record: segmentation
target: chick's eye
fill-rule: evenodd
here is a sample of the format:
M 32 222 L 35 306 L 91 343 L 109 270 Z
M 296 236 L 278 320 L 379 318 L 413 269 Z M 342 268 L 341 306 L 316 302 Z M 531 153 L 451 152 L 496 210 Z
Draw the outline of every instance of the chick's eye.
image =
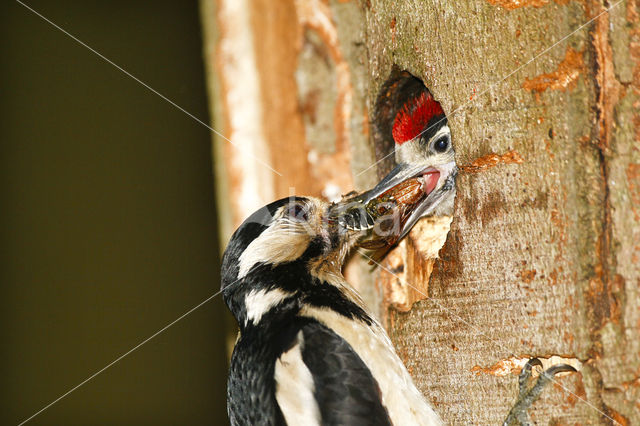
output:
M 449 143 L 448 138 L 444 137 L 439 139 L 433 144 L 434 148 L 436 152 L 442 153 L 446 151 L 449 147 Z
M 299 221 L 308 221 L 308 212 L 305 206 L 298 204 L 291 204 L 288 208 L 288 216 L 293 219 Z

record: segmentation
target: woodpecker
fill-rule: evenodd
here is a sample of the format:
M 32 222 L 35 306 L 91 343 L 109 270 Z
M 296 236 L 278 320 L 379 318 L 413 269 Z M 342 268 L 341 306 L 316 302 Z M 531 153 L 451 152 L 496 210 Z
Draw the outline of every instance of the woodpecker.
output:
M 232 356 L 227 387 L 228 413 L 231 425 L 440 425 L 441 421 L 414 384 L 410 375 L 397 355 L 387 334 L 357 293 L 345 280 L 341 272 L 344 260 L 350 249 L 368 234 L 367 230 L 350 229 L 341 225 L 345 208 L 341 203 L 329 204 L 313 197 L 290 197 L 271 203 L 251 215 L 234 233 L 224 253 L 222 267 L 222 289 L 224 301 L 238 322 L 239 333 Z M 534 386 L 528 387 L 532 367 L 541 364 L 534 358 L 524 368 L 519 380 L 520 390 L 516 405 L 509 413 L 505 425 L 527 421 L 527 410 L 556 373 L 575 371 L 571 366 L 555 366 L 543 372 Z
M 357 207 L 351 214 L 343 216 L 344 226 L 354 229 L 372 228 L 372 220 L 365 215 L 361 215 L 357 206 L 378 201 L 383 194 L 388 193 L 402 183 L 413 179 L 421 183 L 424 196 L 419 202 L 411 206 L 409 216 L 404 219 L 402 232 L 395 235 L 395 241 L 401 239 L 421 217 L 432 215 L 439 216 L 452 214 L 455 195 L 455 179 L 457 175 L 457 169 L 454 159 L 455 154 L 451 141 L 451 133 L 446 116 L 442 107 L 420 80 L 406 72 L 401 72 L 381 89 L 382 93 L 396 93 L 391 100 L 382 95 L 377 104 L 378 115 L 385 115 L 377 118 L 381 123 L 379 128 L 382 139 L 393 139 L 396 166 L 372 189 L 349 199 Z
M 222 288 L 224 300 L 239 324 L 239 335 L 232 355 L 228 383 L 228 414 L 232 425 L 439 425 L 440 420 L 414 384 L 411 377 L 396 353 L 387 334 L 356 292 L 344 279 L 341 270 L 346 253 L 367 231 L 346 228 L 339 223 L 345 207 L 309 197 L 290 197 L 272 203 L 255 212 L 234 233 L 223 256 L 222 273 Z
M 230 425 L 438 425 L 442 422 L 414 384 L 410 375 L 397 355 L 387 334 L 357 293 L 346 281 L 341 272 L 346 255 L 353 246 L 371 238 L 380 220 L 390 213 L 399 219 L 384 243 L 394 243 L 404 236 L 421 217 L 429 215 L 448 215 L 452 213 L 457 171 L 449 126 L 442 108 L 419 79 L 402 72 L 401 78 L 391 84 L 401 85 L 398 108 L 393 107 L 388 134 L 393 141 L 396 167 L 371 190 L 334 204 L 310 197 L 290 197 L 271 203 L 251 215 L 234 233 L 222 258 L 222 292 L 226 304 L 238 322 L 239 332 L 231 360 L 227 392 Z M 517 402 L 504 423 L 527 422 L 527 410 L 555 373 L 575 371 L 565 364 L 547 369 L 532 387 L 528 387 L 532 367 L 541 363 L 534 359 L 525 366 L 519 380 L 520 390 Z

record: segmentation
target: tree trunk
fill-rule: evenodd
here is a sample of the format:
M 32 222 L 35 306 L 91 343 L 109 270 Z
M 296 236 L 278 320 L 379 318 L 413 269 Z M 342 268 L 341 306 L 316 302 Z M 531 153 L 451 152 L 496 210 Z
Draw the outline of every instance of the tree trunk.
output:
M 237 146 L 215 136 L 214 142 L 224 241 L 245 216 L 266 202 L 295 193 L 329 197 L 373 186 L 388 169 L 388 161 L 369 167 L 388 153 L 388 147 L 371 135 L 369 119 L 380 89 L 395 65 L 422 79 L 448 115 L 458 164 L 464 166 L 457 182 L 457 199 L 448 235 L 436 261 L 438 243 L 447 232 L 451 218 L 422 223 L 373 271 L 359 255 L 347 266 L 347 276 L 379 314 L 417 384 L 447 424 L 497 424 L 503 420 L 518 396 L 517 373 L 528 357 L 573 364 L 580 372 L 557 378 L 530 410 L 532 420 L 547 424 L 584 423 L 640 424 L 640 30 L 638 1 L 498 0 L 459 2 L 430 0 L 421 2 L 286 0 L 201 0 L 214 127 Z

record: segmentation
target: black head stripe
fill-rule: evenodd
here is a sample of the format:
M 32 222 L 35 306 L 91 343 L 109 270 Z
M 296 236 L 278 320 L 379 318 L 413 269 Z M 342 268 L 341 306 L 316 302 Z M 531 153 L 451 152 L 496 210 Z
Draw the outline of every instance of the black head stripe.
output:
M 444 126 L 448 124 L 447 119 L 445 115 L 436 115 L 430 119 L 428 123 L 420 137 L 420 140 L 426 142 L 430 141 L 440 129 Z
M 323 307 L 328 308 L 341 315 L 351 319 L 356 319 L 362 321 L 370 326 L 373 321 L 366 311 L 359 306 L 342 293 L 338 288 L 330 284 L 323 282 L 321 283 L 316 281 L 316 285 L 310 288 L 305 294 L 303 302 L 315 307 Z
M 267 227 L 271 222 L 279 209 L 288 203 L 299 202 L 303 203 L 308 201 L 308 199 L 304 197 L 293 196 L 291 197 L 287 197 L 273 202 L 259 209 L 246 219 L 236 232 L 236 234 L 246 226 L 252 224 L 258 224 Z M 251 240 L 257 238 L 261 232 L 252 236 Z

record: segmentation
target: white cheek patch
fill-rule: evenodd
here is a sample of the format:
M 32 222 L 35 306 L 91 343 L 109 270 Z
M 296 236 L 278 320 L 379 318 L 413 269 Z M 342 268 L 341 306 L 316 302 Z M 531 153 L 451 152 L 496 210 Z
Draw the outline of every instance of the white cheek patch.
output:
M 315 387 L 312 375 L 302 358 L 302 350 L 304 346 L 304 337 L 301 330 L 297 336 L 297 341 L 290 350 L 282 354 L 276 362 L 275 370 L 276 392 L 276 400 L 283 414 L 288 425 L 307 425 L 311 426 L 320 425 L 321 415 L 314 394 Z
M 305 229 L 286 222 L 275 222 L 272 226 L 267 229 L 248 245 L 239 258 L 239 268 L 238 279 L 243 278 L 252 267 L 259 263 L 266 263 L 274 265 L 294 260 L 300 257 L 307 248 L 312 237 Z
M 277 288 L 270 290 L 251 290 L 245 298 L 245 307 L 247 315 L 246 314 L 245 326 L 250 322 L 254 324 L 258 324 L 262 316 L 287 298 L 293 295 L 293 293 L 286 292 Z

